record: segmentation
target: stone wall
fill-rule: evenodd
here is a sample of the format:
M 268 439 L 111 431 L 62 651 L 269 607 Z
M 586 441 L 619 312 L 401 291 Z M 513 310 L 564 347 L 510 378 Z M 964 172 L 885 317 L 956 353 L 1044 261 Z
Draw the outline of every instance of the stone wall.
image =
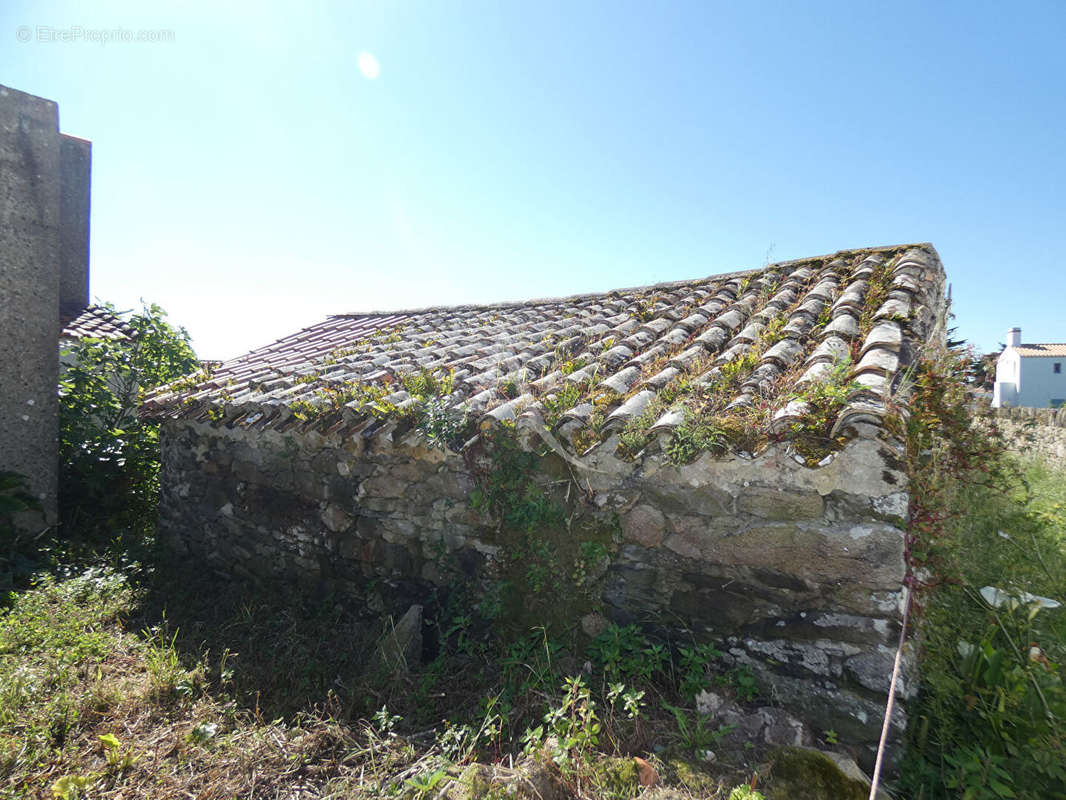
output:
M 56 519 L 58 409 L 57 402 L 59 317 L 61 304 L 86 306 L 88 295 L 88 233 L 90 143 L 60 134 L 56 103 L 0 86 L 0 265 L 0 338 L 6 355 L 0 359 L 0 470 L 13 470 L 29 477 L 31 491 L 43 501 L 47 520 Z
M 651 454 L 632 464 L 615 458 L 612 439 L 578 463 L 545 450 L 537 475 L 567 509 L 566 524 L 552 536 L 549 558 L 556 573 L 587 580 L 589 607 L 569 609 L 594 629 L 598 615 L 622 623 L 635 622 L 668 635 L 720 641 L 736 661 L 750 666 L 773 690 L 773 696 L 818 731 L 832 729 L 869 756 L 879 734 L 901 614 L 905 546 L 901 525 L 907 512 L 906 479 L 890 446 L 875 439 L 856 439 L 821 468 L 804 467 L 781 445 L 752 458 L 703 456 L 691 465 L 676 467 Z M 384 431 L 370 439 L 265 430 L 183 421 L 166 421 L 162 433 L 163 464 L 160 532 L 172 546 L 226 574 L 295 581 L 324 590 L 364 595 L 370 585 L 381 608 L 423 599 L 431 587 L 461 581 L 489 593 L 509 567 L 506 538 L 490 516 L 472 508 L 476 460 L 427 446 L 414 432 L 404 436 Z M 583 537 L 603 543 L 603 564 L 579 563 Z
M 998 426 L 1006 437 L 1011 449 L 1026 455 L 1035 454 L 1062 465 L 1066 465 L 1066 408 L 1056 409 L 1016 407 L 1001 407 L 983 412 L 995 419 Z

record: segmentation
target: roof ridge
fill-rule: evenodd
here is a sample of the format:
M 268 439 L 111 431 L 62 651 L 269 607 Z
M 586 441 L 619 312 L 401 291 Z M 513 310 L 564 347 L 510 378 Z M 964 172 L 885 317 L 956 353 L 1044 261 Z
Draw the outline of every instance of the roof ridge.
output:
M 352 319 L 381 316 L 405 315 L 444 311 L 469 311 L 501 309 L 568 302 L 609 296 L 616 294 L 660 289 L 664 290 L 680 288 L 712 280 L 729 279 L 758 273 L 777 265 L 768 265 L 757 269 L 741 270 L 683 280 L 664 282 L 633 287 L 622 287 L 600 292 L 587 292 L 564 296 L 536 298 L 525 300 L 500 301 L 480 304 L 441 305 L 410 309 L 380 310 L 331 314 L 328 318 L 347 318 Z
M 616 287 L 606 291 L 578 293 L 571 295 L 475 304 L 442 305 L 405 309 L 373 310 L 332 314 L 326 316 L 331 319 L 357 319 L 384 316 L 417 314 L 447 311 L 472 311 L 502 309 L 576 301 L 608 296 L 618 293 L 673 289 L 713 280 L 724 280 L 756 274 L 776 268 L 785 268 L 805 263 L 839 257 L 895 251 L 907 248 L 925 248 L 935 250 L 930 242 L 922 242 L 839 250 L 831 253 L 770 263 L 758 268 L 728 271 L 689 279 L 628 287 Z

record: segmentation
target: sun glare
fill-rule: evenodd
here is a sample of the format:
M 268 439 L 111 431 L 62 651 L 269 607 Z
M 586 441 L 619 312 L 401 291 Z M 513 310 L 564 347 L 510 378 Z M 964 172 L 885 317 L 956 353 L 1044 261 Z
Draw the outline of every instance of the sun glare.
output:
M 380 72 L 380 64 L 374 55 L 368 52 L 364 51 L 358 55 L 358 67 L 362 74 L 368 79 L 372 80 L 377 78 Z

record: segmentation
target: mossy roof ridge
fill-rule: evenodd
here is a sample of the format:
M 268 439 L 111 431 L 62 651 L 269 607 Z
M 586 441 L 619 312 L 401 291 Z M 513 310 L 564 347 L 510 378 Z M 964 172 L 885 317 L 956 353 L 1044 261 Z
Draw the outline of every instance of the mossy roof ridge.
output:
M 474 415 L 486 426 L 529 418 L 542 420 L 569 449 L 579 452 L 613 434 L 643 428 L 649 434 L 667 434 L 697 418 L 747 418 L 771 438 L 801 428 L 816 415 L 828 438 L 848 437 L 861 424 L 879 426 L 892 410 L 906 411 L 905 371 L 930 336 L 943 336 L 945 277 L 938 255 L 930 244 L 857 249 L 684 281 L 527 302 L 338 315 L 203 373 L 156 390 L 141 407 L 144 417 L 207 420 L 216 424 L 295 429 L 368 436 L 385 427 L 388 411 L 407 412 L 424 401 L 427 383 L 441 404 Z M 830 408 L 820 401 L 818 388 L 834 381 L 838 389 Z

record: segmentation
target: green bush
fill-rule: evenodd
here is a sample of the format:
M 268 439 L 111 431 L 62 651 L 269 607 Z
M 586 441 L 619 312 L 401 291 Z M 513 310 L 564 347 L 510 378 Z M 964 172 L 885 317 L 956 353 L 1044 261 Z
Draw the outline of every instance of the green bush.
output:
M 129 340 L 83 339 L 62 354 L 66 366 L 59 383 L 60 463 L 59 501 L 61 521 L 65 531 L 90 534 L 143 533 L 154 527 L 159 472 L 158 425 L 140 420 L 136 412 L 144 392 L 196 370 L 199 365 L 185 329 L 171 325 L 164 310 L 153 304 L 125 317 L 134 334 Z
M 1045 467 L 1032 467 L 1021 473 L 1013 489 L 974 485 L 961 488 L 952 505 L 961 510 L 947 519 L 948 535 L 930 550 L 946 580 L 925 598 L 920 630 L 923 644 L 923 686 L 912 722 L 911 756 L 905 767 L 905 779 L 917 796 L 921 787 L 925 798 L 964 796 L 968 798 L 1066 798 L 1066 692 L 1060 670 L 1066 659 L 1066 608 L 1048 602 L 1066 603 L 1066 558 L 1063 551 L 1064 521 L 1044 518 L 1038 510 L 1042 496 L 1025 487 L 1037 486 Z M 1059 486 L 1066 484 L 1066 476 L 1058 475 Z
M 925 365 L 916 373 L 912 415 L 906 426 L 912 501 L 908 546 L 915 577 L 929 577 L 919 593 L 916 618 L 921 648 L 921 684 L 918 698 L 910 707 L 909 750 L 902 766 L 902 795 L 927 800 L 938 798 L 1066 798 L 1066 692 L 1060 672 L 1066 653 L 1066 475 L 1041 464 L 1021 464 L 1007 452 L 991 422 L 975 423 L 968 409 L 957 360 Z

